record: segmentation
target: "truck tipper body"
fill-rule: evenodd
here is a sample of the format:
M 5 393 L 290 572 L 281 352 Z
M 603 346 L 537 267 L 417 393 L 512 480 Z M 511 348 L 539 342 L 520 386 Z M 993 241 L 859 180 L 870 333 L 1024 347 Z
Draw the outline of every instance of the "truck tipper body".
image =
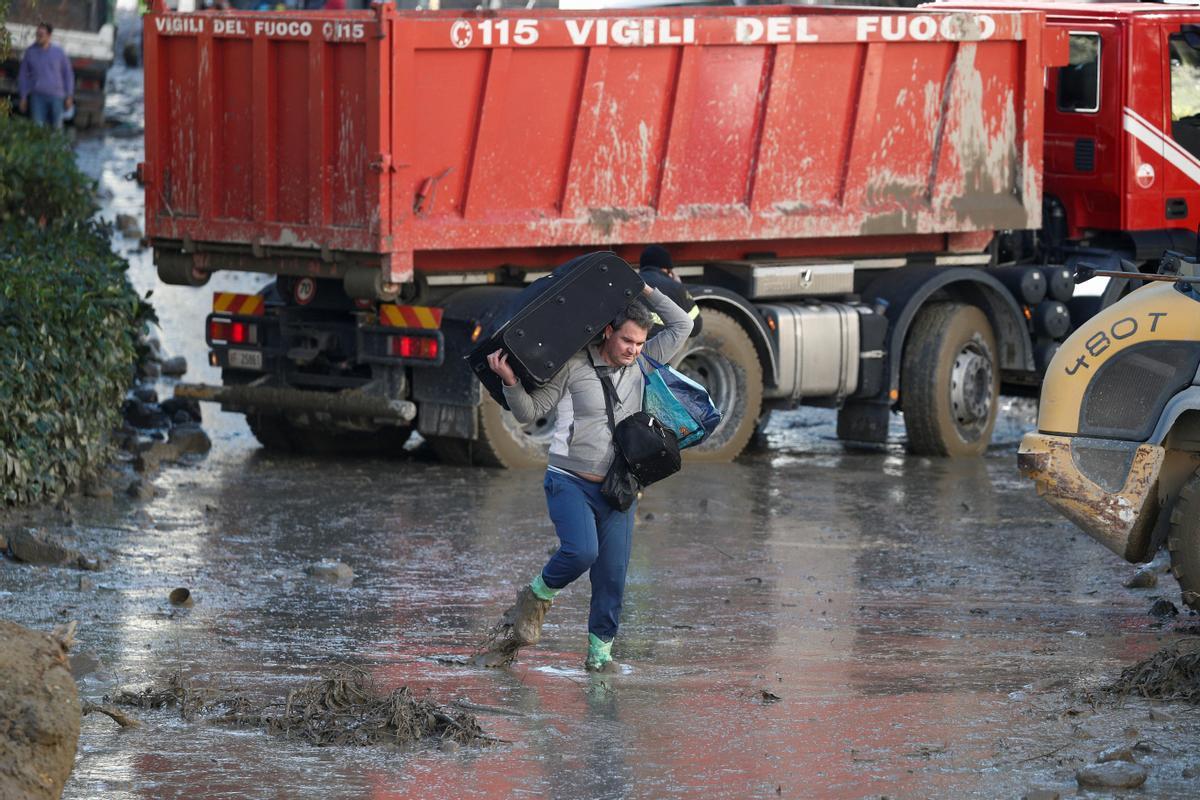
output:
M 415 426 L 447 458 L 514 466 L 538 463 L 555 424 L 552 417 L 522 428 L 480 391 L 462 356 L 523 285 L 582 251 L 610 249 L 632 261 L 651 242 L 669 249 L 705 320 L 676 361 L 709 388 L 726 419 L 699 457 L 731 458 L 741 451 L 767 410 L 807 401 L 839 407 L 839 436 L 881 442 L 892 410 L 903 410 L 913 450 L 967 455 L 987 448 L 1001 388 L 1029 389 L 1071 326 L 1060 274 L 1076 247 L 1120 249 L 1122 228 L 1098 246 L 1076 223 L 1090 183 L 1071 174 L 1064 197 L 1048 198 L 1045 154 L 1058 71 L 1076 60 L 1070 24 L 1054 24 L 1052 6 L 996 5 L 980 8 L 931 6 L 915 10 L 790 7 L 646 9 L 635 13 L 535 11 L 400 12 L 385 4 L 368 11 L 174 14 L 158 8 L 146 18 L 146 227 L 163 280 L 199 286 L 217 269 L 256 271 L 278 276 L 260 297 L 216 294 L 207 335 L 225 386 L 180 389 L 246 412 L 255 432 L 268 446 L 305 447 L 322 437 L 401 440 Z M 1093 163 L 1109 169 L 1103 143 Z
M 63 49 L 70 60 L 75 76 L 73 125 L 79 129 L 103 126 L 107 72 L 113 62 L 116 33 L 108 0 L 12 0 L 5 25 L 11 37 L 11 47 L 6 60 L 0 67 L 0 92 L 15 96 L 18 91 L 18 72 L 21 58 L 26 48 L 34 45 L 37 26 L 45 21 L 53 26 L 52 42 Z

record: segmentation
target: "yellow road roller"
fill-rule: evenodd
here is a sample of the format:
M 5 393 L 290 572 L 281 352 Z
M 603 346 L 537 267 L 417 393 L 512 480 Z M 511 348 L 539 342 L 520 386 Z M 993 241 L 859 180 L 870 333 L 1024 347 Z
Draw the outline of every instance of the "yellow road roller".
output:
M 1195 259 L 1168 251 L 1155 274 L 1134 273 L 1132 279 L 1145 284 L 1086 321 L 1064 343 L 1048 365 L 1041 393 L 1037 430 L 1024 435 L 1017 461 L 1022 475 L 1034 481 L 1038 494 L 1092 537 L 1131 563 L 1147 562 L 1165 543 L 1185 604 L 1200 611 L 1200 303 L 1200 270 Z M 1076 274 L 1077 283 L 1098 276 L 1130 280 L 1130 272 L 1105 272 L 1082 264 Z

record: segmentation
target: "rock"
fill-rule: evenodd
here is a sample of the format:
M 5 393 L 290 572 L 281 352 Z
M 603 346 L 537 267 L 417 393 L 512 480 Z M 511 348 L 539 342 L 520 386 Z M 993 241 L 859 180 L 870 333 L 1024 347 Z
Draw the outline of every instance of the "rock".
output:
M 149 500 L 154 498 L 157 492 L 152 482 L 140 477 L 130 483 L 125 493 L 130 497 L 139 500 Z
M 1165 722 L 1170 722 L 1175 720 L 1175 717 L 1168 713 L 1152 707 L 1149 712 L 1149 717 L 1152 721 Z
M 161 343 L 157 336 L 151 335 L 144 335 L 142 338 L 142 344 L 144 345 L 151 360 L 161 362 L 164 356 Z
M 80 576 L 79 578 L 77 587 L 78 591 L 83 592 L 93 591 L 95 588 L 95 583 L 89 578 L 85 576 Z
M 127 238 L 137 239 L 141 237 L 142 233 L 136 216 L 128 214 L 118 214 L 116 218 L 116 228 Z
M 126 401 L 122 406 L 122 414 L 125 420 L 135 428 L 144 430 L 151 429 L 164 428 L 170 426 L 170 418 L 157 404 L 144 402 L 135 398 Z
M 173 425 L 186 425 L 191 424 L 194 420 L 185 410 L 179 410 L 171 417 Z
M 9 534 L 9 545 L 14 556 L 19 560 L 30 564 L 49 565 L 64 565 L 76 562 L 79 557 L 79 553 L 57 541 L 46 537 L 42 533 L 28 530 L 15 530 Z
M 30 800 L 55 800 L 59 798 L 73 766 L 80 728 L 81 708 L 75 683 L 70 671 L 67 655 L 68 646 L 63 640 L 48 634 L 29 630 L 11 622 L 0 620 L 0 640 L 6 644 L 0 651 L 0 715 L 0 797 Z
M 1178 616 L 1179 612 L 1177 607 L 1170 601 L 1164 598 L 1158 598 L 1154 603 L 1149 611 L 1149 615 L 1161 619 Z
M 1157 584 L 1157 571 L 1151 568 L 1143 567 L 1135 572 L 1123 585 L 1127 588 L 1154 588 Z
M 162 362 L 161 369 L 164 376 L 178 377 L 186 374 L 188 367 L 186 358 L 182 356 L 176 356 L 167 359 Z
M 200 422 L 202 419 L 200 402 L 190 398 L 172 397 L 161 402 L 160 406 L 163 412 L 167 414 L 173 418 L 177 418 L 180 413 L 186 413 L 193 421 Z
M 1146 781 L 1148 774 L 1145 768 L 1139 765 L 1121 761 L 1114 761 L 1100 764 L 1090 764 L 1080 768 L 1076 773 L 1076 778 L 1079 785 L 1085 788 L 1135 788 L 1140 786 Z
M 341 562 L 329 560 L 323 560 L 306 566 L 305 571 L 310 577 L 333 582 L 347 582 L 352 581 L 355 575 L 352 569 L 347 565 Z
M 1096 760 L 1099 763 L 1106 763 L 1114 761 L 1122 761 L 1131 763 L 1135 763 L 1135 759 L 1131 747 L 1124 745 L 1117 745 L 1106 749 L 1098 754 Z
M 1200 765 L 1190 765 L 1192 766 L 1186 767 L 1182 770 L 1181 776 L 1186 779 L 1193 779 L 1200 776 Z
M 1022 796 L 1022 800 L 1060 800 L 1061 795 L 1058 791 L 1050 789 L 1034 789 L 1027 792 Z
M 145 474 L 154 474 L 162 464 L 177 460 L 182 454 L 179 447 L 172 442 L 151 441 L 148 445 L 141 450 L 135 462 L 135 469 L 139 472 Z
M 0 555 L 6 552 L 8 548 L 8 542 L 7 535 L 4 531 L 0 531 Z
M 460 749 L 460 744 L 452 739 L 444 739 L 439 744 L 439 751 L 446 753 L 457 753 Z
M 172 605 L 182 607 L 189 607 L 193 606 L 195 601 L 194 597 L 188 588 L 184 587 L 180 587 L 173 590 L 169 593 L 168 600 Z
M 155 361 L 145 360 L 138 365 L 139 374 L 143 377 L 148 378 L 157 378 L 161 376 L 161 367 L 159 363 Z
M 95 476 L 84 483 L 83 490 L 84 495 L 91 498 L 100 499 L 111 499 L 115 496 L 112 486 L 101 478 Z
M 197 453 L 201 454 L 209 452 L 212 446 L 210 438 L 199 425 L 190 424 L 180 425 L 172 429 L 169 438 L 169 444 L 175 448 L 179 457 L 191 453 Z
M 158 403 L 159 400 L 157 392 L 151 387 L 147 386 L 137 386 L 132 391 L 133 397 L 143 403 L 150 404 Z

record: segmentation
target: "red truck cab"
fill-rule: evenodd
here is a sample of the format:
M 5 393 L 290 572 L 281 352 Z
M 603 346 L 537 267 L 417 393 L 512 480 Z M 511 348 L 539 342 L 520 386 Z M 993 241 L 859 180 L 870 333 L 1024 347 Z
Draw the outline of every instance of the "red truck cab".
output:
M 1045 101 L 1044 184 L 1047 211 L 1044 234 L 1056 247 L 1066 242 L 1121 252 L 1134 261 L 1156 260 L 1165 248 L 1195 252 L 1195 232 L 1200 221 L 1200 8 L 1156 3 L 1120 3 L 1046 2 L 1020 5 L 1045 11 L 1047 26 L 1068 36 L 1069 64 L 1048 70 Z M 1011 1 L 962 4 L 936 4 L 940 7 L 1012 9 Z

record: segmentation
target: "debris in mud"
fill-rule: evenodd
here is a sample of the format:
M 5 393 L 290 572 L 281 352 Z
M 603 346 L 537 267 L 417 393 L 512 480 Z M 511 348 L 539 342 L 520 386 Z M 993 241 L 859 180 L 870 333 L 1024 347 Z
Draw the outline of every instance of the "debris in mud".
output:
M 1117 745 L 1106 749 L 1098 754 L 1096 758 L 1096 763 L 1106 763 L 1114 761 L 1122 761 L 1131 763 L 1135 762 L 1132 746 L 1124 745 Z
M 324 560 L 305 566 L 305 572 L 308 576 L 322 580 L 340 583 L 353 581 L 355 574 L 351 567 L 339 561 Z
M 105 566 L 101 559 L 85 555 L 54 538 L 42 530 L 28 529 L 18 529 L 8 532 L 7 543 L 9 551 L 16 560 L 30 564 L 52 566 L 69 566 L 88 571 L 99 571 Z
M 781 697 L 768 690 L 763 689 L 758 692 L 758 698 L 763 704 L 768 704 L 780 701 Z
M 171 591 L 168 598 L 171 605 L 182 607 L 190 607 L 194 605 L 194 597 L 188 588 L 184 587 L 179 587 Z
M 1123 585 L 1127 588 L 1153 588 L 1157 586 L 1157 571 L 1151 567 L 1143 567 L 1135 572 Z
M 1050 789 L 1034 789 L 1027 792 L 1022 796 L 1022 800 L 1060 800 L 1061 796 L 1060 792 Z
M 1179 613 L 1178 608 L 1170 601 L 1164 598 L 1158 598 L 1153 604 L 1149 611 L 1149 615 L 1160 619 L 1164 619 L 1168 617 L 1176 617 Z
M 1076 773 L 1076 780 L 1081 787 L 1088 788 L 1135 788 L 1142 785 L 1146 781 L 1148 774 L 1145 768 L 1139 765 L 1123 761 L 1114 761 L 1098 764 L 1090 764 L 1080 768 Z
M 1135 695 L 1147 698 L 1181 700 L 1200 705 L 1200 637 L 1175 642 L 1165 647 L 1151 657 L 1123 671 L 1118 679 L 1111 685 L 1104 689 L 1108 692 L 1122 696 Z
M 93 712 L 99 712 L 109 717 L 122 728 L 138 727 L 141 723 L 137 720 L 110 706 L 101 705 L 86 700 L 82 702 L 82 715 L 86 716 Z
M 153 709 L 178 706 L 182 717 L 190 721 L 200 714 L 215 722 L 262 729 L 269 733 L 302 740 L 316 745 L 363 746 L 382 744 L 406 745 L 429 739 L 466 744 L 482 744 L 500 741 L 485 734 L 471 713 L 446 709 L 431 700 L 416 697 L 406 685 L 386 693 L 376 687 L 363 669 L 341 665 L 287 695 L 286 699 L 259 706 L 233 691 L 195 687 L 177 671 L 168 676 L 166 683 L 149 687 L 137 692 L 122 691 L 113 701 L 117 704 Z

